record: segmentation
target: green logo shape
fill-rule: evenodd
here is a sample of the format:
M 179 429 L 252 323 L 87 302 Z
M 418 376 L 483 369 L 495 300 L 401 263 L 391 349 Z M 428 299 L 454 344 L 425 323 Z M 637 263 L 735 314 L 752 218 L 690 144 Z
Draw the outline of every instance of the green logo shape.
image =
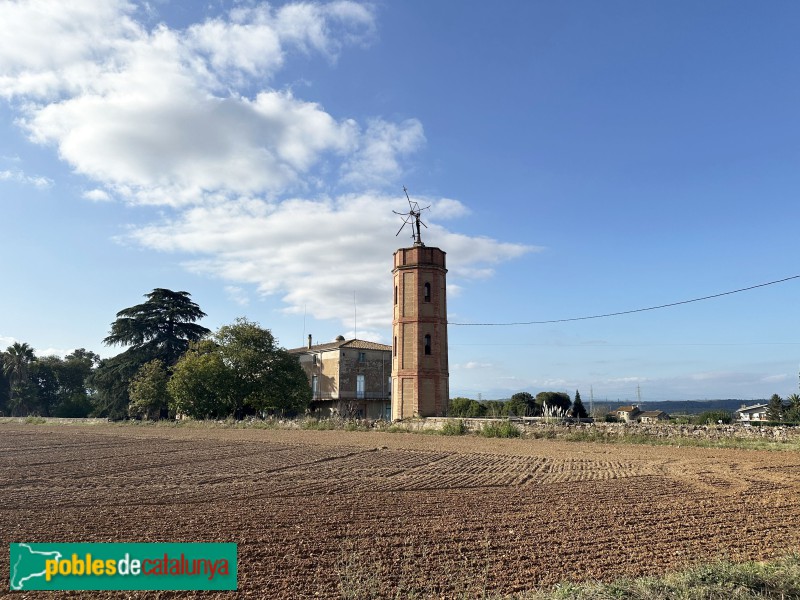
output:
M 11 543 L 10 548 L 10 590 L 237 590 L 237 544 L 233 543 Z

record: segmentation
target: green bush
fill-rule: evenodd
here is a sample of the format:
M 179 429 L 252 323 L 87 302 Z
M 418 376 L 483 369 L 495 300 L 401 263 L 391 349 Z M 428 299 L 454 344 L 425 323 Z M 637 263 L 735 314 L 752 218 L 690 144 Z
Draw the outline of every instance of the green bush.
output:
M 484 424 L 479 433 L 484 437 L 505 438 L 516 438 L 521 436 L 521 430 L 515 425 L 509 421 L 505 421 L 500 423 L 488 423 Z
M 730 424 L 732 421 L 731 413 L 724 411 L 706 411 L 694 417 L 693 422 L 698 425 L 717 424 L 720 420 L 724 424 Z
M 300 422 L 300 428 L 306 430 L 330 430 L 337 429 L 336 423 L 335 423 L 330 419 L 315 419 L 306 419 Z
M 464 435 L 469 431 L 463 419 L 452 419 L 445 422 L 440 432 L 442 435 L 453 436 L 459 436 Z

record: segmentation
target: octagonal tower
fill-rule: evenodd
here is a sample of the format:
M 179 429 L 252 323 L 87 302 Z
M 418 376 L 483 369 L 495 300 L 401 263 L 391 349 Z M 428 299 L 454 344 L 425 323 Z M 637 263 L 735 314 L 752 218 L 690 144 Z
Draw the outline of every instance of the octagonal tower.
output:
M 394 266 L 393 270 L 394 288 L 392 379 L 392 418 L 396 420 L 414 417 L 444 416 L 447 410 L 449 393 L 446 286 L 446 273 L 445 252 L 438 248 L 424 246 L 417 235 L 414 247 L 398 249 L 394 254 Z

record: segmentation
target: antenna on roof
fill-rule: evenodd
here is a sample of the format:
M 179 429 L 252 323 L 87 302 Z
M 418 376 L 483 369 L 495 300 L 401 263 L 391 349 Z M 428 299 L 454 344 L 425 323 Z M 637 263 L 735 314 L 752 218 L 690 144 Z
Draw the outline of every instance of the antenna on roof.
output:
M 356 293 L 355 289 L 353 293 L 354 309 L 354 339 L 357 339 L 357 306 L 356 297 Z
M 421 212 L 430 208 L 430 205 L 420 209 L 419 204 L 411 201 L 405 186 L 403 188 L 409 204 L 409 212 L 403 213 L 392 211 L 403 218 L 403 224 L 395 236 L 399 235 L 405 226 L 410 224 L 412 229 L 412 237 L 415 246 L 425 246 L 421 239 L 421 231 L 420 226 L 428 227 L 421 220 Z

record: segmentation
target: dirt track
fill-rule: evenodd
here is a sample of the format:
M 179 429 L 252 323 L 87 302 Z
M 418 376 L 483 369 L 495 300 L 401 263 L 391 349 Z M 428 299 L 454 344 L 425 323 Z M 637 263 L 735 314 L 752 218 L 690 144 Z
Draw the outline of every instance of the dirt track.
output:
M 764 559 L 800 548 L 800 453 L 587 444 L 534 440 L 493 440 L 405 434 L 135 427 L 0 424 L 0 576 L 7 591 L 9 542 L 129 541 L 134 542 L 237 542 L 239 546 L 239 595 L 276 598 L 339 597 L 339 587 L 353 581 L 391 596 L 418 592 L 437 596 L 472 595 L 485 589 L 508 593 L 563 580 L 610 579 L 623 575 L 656 574 L 707 558 Z

